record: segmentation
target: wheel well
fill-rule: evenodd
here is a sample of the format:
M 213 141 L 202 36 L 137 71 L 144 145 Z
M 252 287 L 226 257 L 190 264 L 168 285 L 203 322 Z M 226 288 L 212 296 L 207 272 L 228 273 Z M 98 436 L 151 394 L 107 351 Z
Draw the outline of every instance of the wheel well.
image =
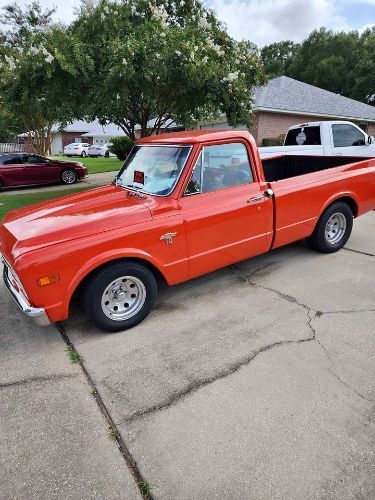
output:
M 334 200 L 326 209 L 331 206 L 335 203 L 339 202 L 343 202 L 347 204 L 348 204 L 352 211 L 354 219 L 358 214 L 358 207 L 356 201 L 352 198 L 348 196 L 346 196 Z
M 144 259 L 136 258 L 120 258 L 118 259 L 111 260 L 97 267 L 85 276 L 77 286 L 72 295 L 70 301 L 71 302 L 81 294 L 85 287 L 88 281 L 99 271 L 112 264 L 122 262 L 136 262 L 143 265 L 149 269 L 154 275 L 158 283 L 165 285 L 168 283 L 162 273 L 152 264 Z

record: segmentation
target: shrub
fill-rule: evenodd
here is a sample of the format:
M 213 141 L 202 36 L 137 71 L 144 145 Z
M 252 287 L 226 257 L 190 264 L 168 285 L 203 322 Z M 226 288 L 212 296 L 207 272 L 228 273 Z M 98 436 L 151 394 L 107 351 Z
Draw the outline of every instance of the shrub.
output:
M 125 136 L 119 136 L 121 137 L 116 137 L 111 139 L 112 144 L 109 148 L 110 152 L 114 154 L 118 157 L 119 160 L 124 161 L 129 153 L 131 149 L 133 146 L 133 142 L 129 137 Z

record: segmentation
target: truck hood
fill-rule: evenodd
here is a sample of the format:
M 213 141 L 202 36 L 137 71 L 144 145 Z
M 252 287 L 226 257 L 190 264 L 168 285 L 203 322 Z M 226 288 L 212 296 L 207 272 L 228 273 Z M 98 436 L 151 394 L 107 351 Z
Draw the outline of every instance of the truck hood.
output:
M 129 192 L 121 188 L 112 185 L 87 191 L 40 203 L 10 212 L 6 216 L 0 229 L 0 250 L 8 260 L 12 260 L 29 251 L 75 239 L 134 224 L 151 219 L 150 211 L 143 203 L 141 197 L 129 196 Z

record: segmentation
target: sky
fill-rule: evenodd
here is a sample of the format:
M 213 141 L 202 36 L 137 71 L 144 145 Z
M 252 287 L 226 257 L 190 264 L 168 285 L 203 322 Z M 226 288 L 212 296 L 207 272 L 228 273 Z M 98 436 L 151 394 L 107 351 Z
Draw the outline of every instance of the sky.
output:
M 238 40 L 245 39 L 252 41 L 260 47 L 275 42 L 288 39 L 298 42 L 306 38 L 311 31 L 322 26 L 335 30 L 363 29 L 368 26 L 375 25 L 375 0 L 205 0 L 206 5 L 214 9 L 219 18 L 225 23 L 230 34 Z M 50 7 L 54 5 L 57 9 L 55 19 L 68 23 L 74 18 L 74 8 L 79 5 L 80 0 L 40 0 L 40 4 Z M 28 4 L 32 0 L 17 0 L 16 4 L 23 5 Z M 10 3 L 10 0 L 0 0 L 0 7 Z

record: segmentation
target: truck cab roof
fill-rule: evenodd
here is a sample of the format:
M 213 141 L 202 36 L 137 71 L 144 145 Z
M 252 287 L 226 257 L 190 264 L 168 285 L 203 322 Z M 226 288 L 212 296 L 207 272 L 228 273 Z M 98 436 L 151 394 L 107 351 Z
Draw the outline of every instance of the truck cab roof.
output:
M 253 140 L 253 139 L 250 133 L 246 131 L 232 130 L 194 130 L 190 131 L 163 134 L 145 137 L 136 141 L 136 144 L 147 144 L 151 143 L 164 144 L 192 144 L 210 141 L 216 141 L 240 138 L 248 140 Z

